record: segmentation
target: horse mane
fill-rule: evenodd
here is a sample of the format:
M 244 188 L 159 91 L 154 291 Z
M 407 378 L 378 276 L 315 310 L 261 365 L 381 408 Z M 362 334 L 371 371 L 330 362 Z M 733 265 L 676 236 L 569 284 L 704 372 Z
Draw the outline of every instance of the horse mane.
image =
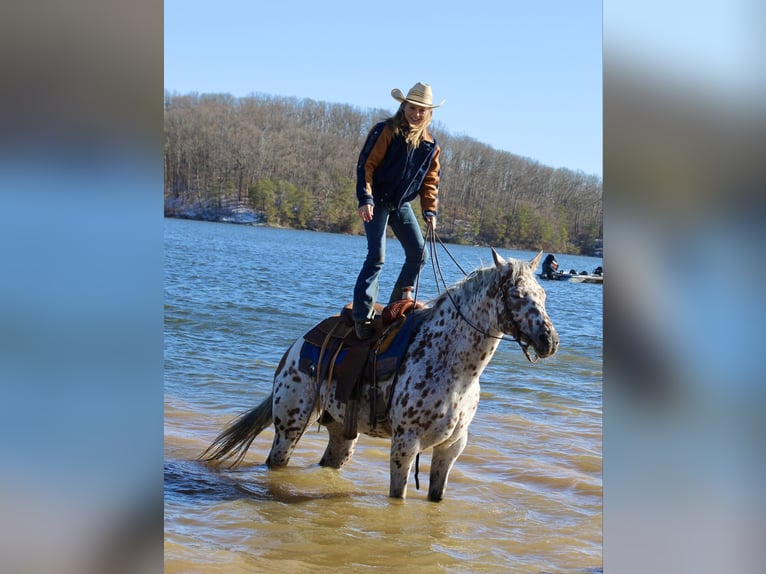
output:
M 441 301 L 450 297 L 448 296 L 467 291 L 472 293 L 479 289 L 479 287 L 485 285 L 487 277 L 493 278 L 499 271 L 505 267 L 500 268 L 494 265 L 478 267 L 467 275 L 448 287 L 430 302 L 431 306 L 435 306 Z M 518 270 L 516 265 L 512 265 L 514 270 L 512 277 L 515 282 Z M 451 292 L 448 295 L 447 291 Z

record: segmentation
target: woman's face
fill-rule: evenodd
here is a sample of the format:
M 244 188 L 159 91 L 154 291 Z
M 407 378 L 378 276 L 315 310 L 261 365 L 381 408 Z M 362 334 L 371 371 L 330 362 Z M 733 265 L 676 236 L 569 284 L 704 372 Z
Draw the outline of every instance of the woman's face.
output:
M 423 123 L 428 117 L 430 113 L 430 109 L 413 104 L 409 102 L 406 102 L 404 111 L 407 122 L 412 126 L 418 126 L 423 124 Z

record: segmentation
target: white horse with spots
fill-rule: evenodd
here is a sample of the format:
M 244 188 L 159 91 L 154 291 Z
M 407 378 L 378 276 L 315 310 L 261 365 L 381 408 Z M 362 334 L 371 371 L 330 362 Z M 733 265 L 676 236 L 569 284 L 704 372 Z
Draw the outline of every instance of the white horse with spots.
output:
M 389 496 L 397 498 L 406 498 L 408 477 L 418 454 L 432 448 L 428 499 L 439 502 L 443 497 L 451 468 L 466 446 L 469 426 L 477 409 L 480 393 L 479 378 L 505 334 L 518 341 L 528 359 L 530 346 L 538 357 L 548 357 L 557 351 L 559 338 L 545 310 L 545 293 L 534 275 L 543 252 L 530 261 L 505 260 L 493 249 L 494 266 L 477 270 L 433 300 L 427 309 L 416 312 L 426 314 L 413 336 L 397 373 L 387 381 L 378 381 L 378 388 L 387 388 L 390 398 L 385 417 L 374 424 L 363 414 L 358 417 L 358 431 L 367 435 L 391 438 Z M 329 430 L 329 442 L 319 464 L 334 468 L 341 468 L 352 456 L 358 435 L 351 439 L 344 438 L 343 419 L 346 405 L 335 398 L 336 379 L 317 385 L 316 378 L 298 368 L 302 343 L 301 337 L 287 351 L 276 371 L 271 395 L 259 405 L 232 423 L 201 456 L 213 463 L 234 457 L 233 466 L 240 463 L 254 438 L 272 423 L 276 429 L 266 464 L 271 468 L 286 465 L 305 429 L 318 422 Z M 368 394 L 364 388 L 359 397 L 359 413 L 369 413 Z

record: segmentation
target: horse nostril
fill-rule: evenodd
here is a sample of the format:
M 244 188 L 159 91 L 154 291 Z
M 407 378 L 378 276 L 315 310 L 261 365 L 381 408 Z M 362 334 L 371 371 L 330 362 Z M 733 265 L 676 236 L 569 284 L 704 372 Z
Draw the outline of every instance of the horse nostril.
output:
M 554 351 L 558 348 L 559 340 L 558 333 L 553 329 L 546 324 L 544 332 L 540 336 L 540 341 L 543 347 L 550 349 Z

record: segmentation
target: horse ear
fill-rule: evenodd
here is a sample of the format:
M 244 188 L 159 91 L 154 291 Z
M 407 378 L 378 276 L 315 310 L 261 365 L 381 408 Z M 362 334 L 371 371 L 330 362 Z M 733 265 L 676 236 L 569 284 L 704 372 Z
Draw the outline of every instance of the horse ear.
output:
M 530 262 L 531 266 L 533 270 L 537 269 L 543 254 L 543 251 L 540 251 Z
M 498 254 L 496 250 L 492 247 L 491 248 L 491 249 L 495 265 L 497 267 L 507 264 L 507 262 L 503 257 Z

